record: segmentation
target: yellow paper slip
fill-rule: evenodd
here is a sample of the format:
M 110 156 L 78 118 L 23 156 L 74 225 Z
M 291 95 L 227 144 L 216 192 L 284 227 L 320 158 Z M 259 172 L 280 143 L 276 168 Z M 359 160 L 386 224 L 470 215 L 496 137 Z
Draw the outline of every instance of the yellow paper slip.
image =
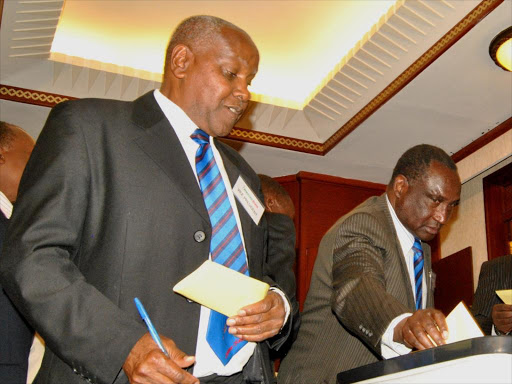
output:
M 462 301 L 450 312 L 446 319 L 449 332 L 449 337 L 446 341 L 447 344 L 456 342 L 472 338 L 484 336 L 483 333 Z
M 497 290 L 496 293 L 499 297 L 505 304 L 512 305 L 512 289 L 510 290 Z
M 179 282 L 173 288 L 174 292 L 178 293 L 198 303 L 223 314 L 229 317 L 235 315 L 243 307 L 252 304 L 261 300 L 266 296 L 269 288 L 268 284 L 230 269 L 220 264 L 207 260 L 198 268 Z

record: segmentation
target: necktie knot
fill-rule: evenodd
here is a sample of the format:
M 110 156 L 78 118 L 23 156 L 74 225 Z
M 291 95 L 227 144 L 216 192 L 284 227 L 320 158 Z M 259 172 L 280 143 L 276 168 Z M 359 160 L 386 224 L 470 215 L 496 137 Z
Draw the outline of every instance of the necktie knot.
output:
M 200 129 L 196 129 L 191 135 L 190 137 L 197 143 L 200 145 L 204 145 L 209 143 L 209 135 L 202 130 Z
M 414 244 L 413 245 L 413 249 L 415 253 L 422 252 L 422 248 L 421 241 L 419 238 L 415 238 Z

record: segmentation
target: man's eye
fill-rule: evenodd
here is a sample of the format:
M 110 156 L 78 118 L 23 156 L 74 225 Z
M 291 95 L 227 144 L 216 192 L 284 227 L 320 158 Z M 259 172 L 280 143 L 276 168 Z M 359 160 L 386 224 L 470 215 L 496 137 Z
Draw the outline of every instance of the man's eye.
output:
M 234 72 L 228 71 L 227 70 L 226 75 L 228 78 L 235 78 L 236 76 L 236 74 L 232 73 Z

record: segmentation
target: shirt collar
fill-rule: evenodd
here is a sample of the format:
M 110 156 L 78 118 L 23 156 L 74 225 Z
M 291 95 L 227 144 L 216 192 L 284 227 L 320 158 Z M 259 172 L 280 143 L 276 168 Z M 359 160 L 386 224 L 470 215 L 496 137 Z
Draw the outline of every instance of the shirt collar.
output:
M 386 201 L 388 206 L 397 235 L 401 246 L 404 256 L 406 256 L 412 248 L 414 241 L 414 235 L 408 230 L 406 228 L 397 216 L 388 198 L 386 193 Z
M 12 214 L 13 205 L 12 204 L 2 192 L 0 190 L 0 209 L 4 215 L 9 220 Z
M 197 149 L 199 145 L 189 136 L 198 128 L 197 126 L 180 107 L 165 96 L 157 89 L 154 90 L 154 96 L 158 104 L 174 130 L 190 164 L 195 174 L 195 157 Z M 210 135 L 209 141 L 218 165 L 223 162 L 218 153 L 215 142 Z
M 181 108 L 165 96 L 157 89 L 154 92 L 154 96 L 157 102 L 167 118 L 173 127 L 177 131 L 177 135 L 180 132 L 189 137 L 194 131 L 197 127 L 196 125 Z

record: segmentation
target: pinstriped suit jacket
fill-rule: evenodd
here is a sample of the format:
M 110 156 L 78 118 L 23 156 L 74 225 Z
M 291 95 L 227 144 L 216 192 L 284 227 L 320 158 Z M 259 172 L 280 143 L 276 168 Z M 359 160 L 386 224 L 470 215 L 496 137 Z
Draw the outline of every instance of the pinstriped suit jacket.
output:
M 512 254 L 500 257 L 484 262 L 481 267 L 477 289 L 474 296 L 472 312 L 485 334 L 490 336 L 493 323 L 491 314 L 493 306 L 502 302 L 495 293 L 496 290 L 508 289 L 512 289 Z
M 370 198 L 335 223 L 321 241 L 303 314 L 298 337 L 291 350 L 280 366 L 278 383 L 300 384 L 335 383 L 337 373 L 374 362 L 381 359 L 380 343 L 382 335 L 393 318 L 405 312 L 414 312 L 415 308 L 413 292 L 405 261 L 384 195 Z M 423 244 L 427 290 L 427 307 L 433 306 L 433 293 L 431 287 L 431 261 L 430 246 Z

